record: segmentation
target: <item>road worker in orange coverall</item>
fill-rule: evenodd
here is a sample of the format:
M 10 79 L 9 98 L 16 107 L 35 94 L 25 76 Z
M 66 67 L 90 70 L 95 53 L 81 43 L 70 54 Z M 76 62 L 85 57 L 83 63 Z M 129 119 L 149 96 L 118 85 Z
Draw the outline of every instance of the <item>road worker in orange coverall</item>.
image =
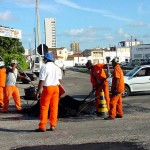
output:
M 10 66 L 6 68 L 6 72 L 7 76 L 6 77 L 6 86 L 4 92 L 4 104 L 2 112 L 8 112 L 9 102 L 11 98 L 12 97 L 13 97 L 15 104 L 15 106 L 18 111 L 18 112 L 22 109 L 21 104 L 20 96 L 18 87 L 16 85 L 17 77 L 21 78 L 25 78 L 26 80 L 26 77 L 20 75 L 17 68 L 18 63 L 17 60 L 12 60 L 11 62 L 11 66 Z
M 6 80 L 6 70 L 4 66 L 4 64 L 5 66 L 4 61 L 0 60 L 0 108 L 3 108 L 4 102 L 3 104 L 4 98 L 4 91 Z
M 100 93 L 102 89 L 103 89 L 105 97 L 108 110 L 109 110 L 109 106 L 110 106 L 109 102 L 110 102 L 109 92 L 109 88 L 107 78 L 107 76 L 104 70 L 104 68 L 107 68 L 108 73 L 109 71 L 109 66 L 106 64 L 99 64 L 93 65 L 91 61 L 90 60 L 86 63 L 86 67 L 90 70 L 90 74 L 91 82 L 93 87 L 93 91 L 97 86 L 98 88 L 96 89 L 95 96 L 96 98 L 97 96 L 96 101 L 96 112 L 98 109 L 99 103 L 98 98 L 100 97 Z M 110 74 L 109 72 L 108 74 Z M 100 83 L 100 87 L 99 85 Z
M 111 120 L 117 118 L 122 118 L 123 116 L 122 99 L 122 92 L 124 92 L 124 77 L 123 72 L 119 64 L 119 59 L 120 58 L 116 57 L 112 60 L 112 65 L 114 69 L 112 76 L 113 76 L 112 79 L 112 84 L 111 91 L 112 95 L 110 101 L 110 108 L 109 117 L 104 119 L 108 120 Z
M 38 89 L 36 95 L 37 99 L 41 92 L 40 103 L 40 119 L 39 128 L 34 131 L 37 132 L 44 132 L 46 131 L 46 127 L 48 115 L 49 106 L 50 108 L 49 122 L 50 124 L 50 131 L 54 131 L 56 127 L 58 114 L 59 93 L 59 84 L 61 83 L 62 77 L 61 69 L 56 65 L 55 65 L 53 61 L 53 57 L 52 53 L 47 53 L 44 57 L 44 63 L 46 63 L 42 65 L 39 76 L 39 80 Z

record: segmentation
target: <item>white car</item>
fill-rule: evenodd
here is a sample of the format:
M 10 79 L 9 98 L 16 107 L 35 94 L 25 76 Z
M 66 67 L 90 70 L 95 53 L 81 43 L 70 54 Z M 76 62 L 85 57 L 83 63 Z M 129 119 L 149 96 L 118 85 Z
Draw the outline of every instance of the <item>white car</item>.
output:
M 141 66 L 137 66 L 133 69 L 129 71 L 129 72 L 125 74 L 124 79 L 125 87 L 125 91 L 122 95 L 124 96 L 122 97 L 128 96 L 130 93 L 135 92 L 141 92 L 150 91 L 150 65 L 145 65 Z M 110 78 L 108 79 L 109 83 L 109 87 L 111 87 L 112 82 L 112 78 Z

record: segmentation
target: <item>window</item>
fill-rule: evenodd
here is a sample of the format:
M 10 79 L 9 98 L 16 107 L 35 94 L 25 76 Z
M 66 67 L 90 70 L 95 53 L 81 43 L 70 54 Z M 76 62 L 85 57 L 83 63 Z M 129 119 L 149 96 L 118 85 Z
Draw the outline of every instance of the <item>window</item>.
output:
M 39 63 L 39 57 L 36 57 L 35 62 L 35 63 Z
M 146 68 L 145 76 L 150 76 L 150 68 Z
M 146 71 L 145 67 L 144 69 L 141 69 L 141 70 L 137 72 L 136 76 L 140 77 L 141 76 L 145 76 L 146 72 Z

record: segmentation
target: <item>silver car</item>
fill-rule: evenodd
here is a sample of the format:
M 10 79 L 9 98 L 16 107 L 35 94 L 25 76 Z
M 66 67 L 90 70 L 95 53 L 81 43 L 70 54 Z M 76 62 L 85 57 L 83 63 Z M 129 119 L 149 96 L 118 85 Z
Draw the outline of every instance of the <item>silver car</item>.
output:
M 125 97 L 129 95 L 130 93 L 135 92 L 143 92 L 150 91 L 150 65 L 145 65 L 141 66 L 137 66 L 124 75 L 125 91 L 126 92 L 122 93 L 123 97 Z M 109 85 L 110 88 L 112 83 L 112 78 L 110 78 L 108 79 Z

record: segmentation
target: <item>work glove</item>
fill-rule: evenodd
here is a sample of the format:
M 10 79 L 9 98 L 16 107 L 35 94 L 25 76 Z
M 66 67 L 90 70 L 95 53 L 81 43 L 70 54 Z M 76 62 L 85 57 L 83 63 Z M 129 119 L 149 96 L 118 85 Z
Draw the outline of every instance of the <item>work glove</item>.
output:
M 29 81 L 31 81 L 31 79 L 27 76 L 24 78 Z
M 112 90 L 112 96 L 115 96 L 119 94 L 116 87 Z

